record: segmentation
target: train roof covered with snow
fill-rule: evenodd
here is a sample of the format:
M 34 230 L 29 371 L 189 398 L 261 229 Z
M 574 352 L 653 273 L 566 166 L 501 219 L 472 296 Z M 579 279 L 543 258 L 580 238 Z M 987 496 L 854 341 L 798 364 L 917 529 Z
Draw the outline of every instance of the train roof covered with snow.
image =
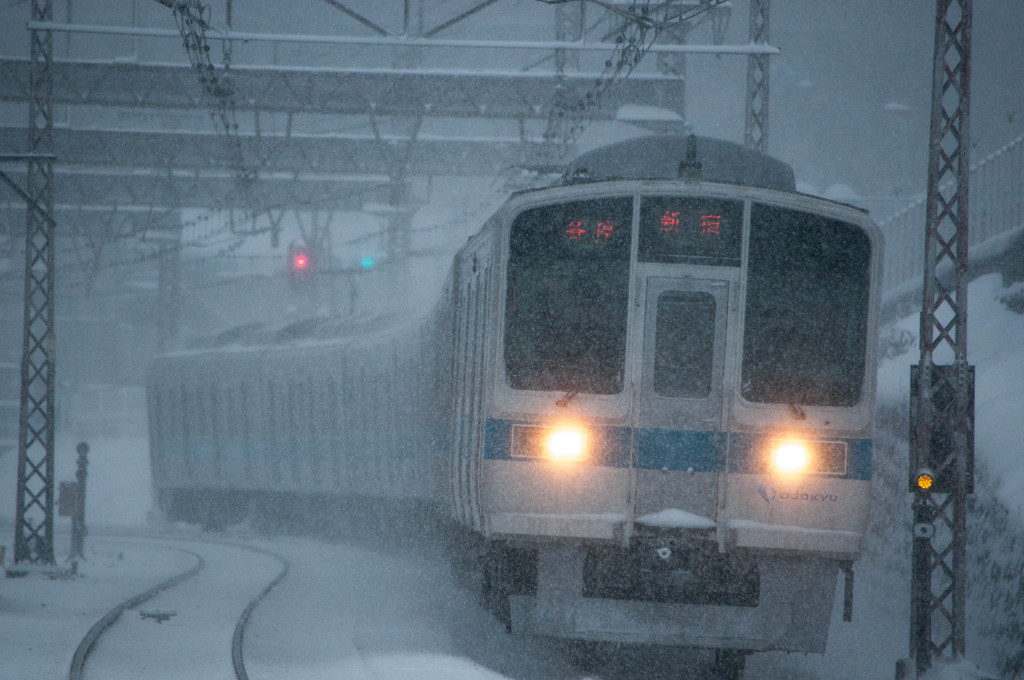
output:
M 568 164 L 562 180 L 563 184 L 618 180 L 693 180 L 716 183 L 736 184 L 790 192 L 796 192 L 794 173 L 789 165 L 769 155 L 729 141 L 694 135 L 653 135 L 621 141 L 584 153 Z

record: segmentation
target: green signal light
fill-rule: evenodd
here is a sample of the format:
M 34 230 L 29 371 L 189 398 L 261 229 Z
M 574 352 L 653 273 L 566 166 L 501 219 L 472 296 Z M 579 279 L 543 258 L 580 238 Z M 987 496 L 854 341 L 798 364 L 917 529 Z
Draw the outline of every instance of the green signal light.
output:
M 374 258 L 367 256 L 362 258 L 360 264 L 363 269 L 369 269 L 373 267 L 375 263 Z

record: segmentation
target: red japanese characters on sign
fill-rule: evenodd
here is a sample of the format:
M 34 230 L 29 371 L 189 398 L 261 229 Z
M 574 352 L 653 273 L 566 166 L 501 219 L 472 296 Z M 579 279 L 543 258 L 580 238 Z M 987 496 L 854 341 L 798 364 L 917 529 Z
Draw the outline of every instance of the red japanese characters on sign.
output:
M 679 217 L 680 213 L 678 212 L 672 212 L 666 211 L 664 215 L 661 217 L 660 222 L 662 226 L 662 231 L 667 232 L 678 232 L 680 221 Z
M 588 231 L 593 234 L 593 240 L 598 242 L 611 241 L 615 234 L 615 226 L 613 222 L 608 220 L 604 220 L 598 221 L 594 227 L 589 230 L 584 220 L 573 220 L 568 223 L 568 228 L 564 230 L 570 241 L 590 241 L 591 239 L 587 237 Z
M 707 234 L 720 235 L 721 215 L 712 215 L 708 214 L 701 217 L 701 232 Z

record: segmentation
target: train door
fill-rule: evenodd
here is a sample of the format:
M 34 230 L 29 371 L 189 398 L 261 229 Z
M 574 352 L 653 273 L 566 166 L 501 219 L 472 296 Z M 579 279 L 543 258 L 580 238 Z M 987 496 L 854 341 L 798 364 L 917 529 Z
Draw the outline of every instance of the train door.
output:
M 709 529 L 715 525 L 718 474 L 724 461 L 723 410 L 723 384 L 730 282 L 723 280 L 657 277 L 646 278 L 643 349 L 638 420 L 634 438 L 634 459 L 637 470 L 634 515 L 638 524 Z

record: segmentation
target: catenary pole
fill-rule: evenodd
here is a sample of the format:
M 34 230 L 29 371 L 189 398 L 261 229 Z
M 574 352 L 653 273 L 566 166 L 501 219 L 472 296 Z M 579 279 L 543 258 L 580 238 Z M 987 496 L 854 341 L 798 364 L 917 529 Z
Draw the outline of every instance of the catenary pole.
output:
M 747 147 L 760 151 L 767 151 L 769 114 L 769 56 L 765 53 L 752 53 L 748 57 L 745 130 L 744 139 Z M 768 45 L 769 35 L 769 20 L 770 0 L 750 0 L 750 15 L 749 42 L 751 46 Z
M 968 204 L 972 0 L 937 0 L 928 176 L 924 272 L 920 334 L 920 361 L 911 374 L 910 486 L 913 492 L 914 531 L 912 549 L 910 652 L 919 678 L 941 657 L 963 658 L 965 651 L 966 524 L 967 496 L 973 492 L 973 436 L 974 370 L 967 362 Z
M 30 62 L 27 188 L 25 197 L 27 204 L 23 347 L 21 365 L 21 380 L 14 564 L 54 564 L 53 530 L 54 512 L 55 342 L 54 321 L 54 293 L 55 237 L 52 141 L 53 42 L 51 31 L 31 29 L 30 34 Z M 52 0 L 32 0 L 31 21 L 52 22 Z

